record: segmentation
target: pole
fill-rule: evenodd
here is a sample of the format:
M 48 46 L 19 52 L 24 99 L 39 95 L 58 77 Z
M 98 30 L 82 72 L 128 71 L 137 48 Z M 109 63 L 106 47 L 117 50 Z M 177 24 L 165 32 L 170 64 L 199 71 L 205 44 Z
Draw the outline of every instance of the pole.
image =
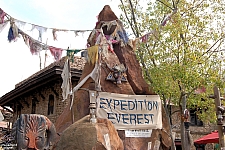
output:
M 187 122 L 187 119 L 189 118 L 184 119 L 185 113 L 183 113 L 187 110 L 186 107 L 186 95 L 183 91 L 182 96 L 182 114 L 181 114 L 183 117 L 183 119 L 181 119 L 181 134 L 182 142 L 181 140 L 182 146 L 182 150 L 190 150 L 190 146 L 191 142 L 190 144 L 189 127 L 189 122 Z
M 219 115 L 222 115 L 220 111 L 218 110 L 218 106 L 222 106 L 221 105 L 220 93 L 218 87 L 215 86 L 213 90 L 214 90 L 215 105 L 216 109 L 217 120 L 217 124 L 219 136 L 219 143 L 221 150 L 225 150 L 225 143 L 224 139 L 223 128 L 222 124 L 218 124 L 218 121 Z
M 68 73 L 69 78 L 70 90 L 70 91 L 72 94 L 70 94 L 70 101 L 71 111 L 71 115 L 72 125 L 74 122 L 74 117 L 73 104 L 72 105 L 73 101 L 73 97 L 72 95 L 73 93 L 72 92 L 72 88 L 71 75 L 70 62 L 69 58 L 68 60 L 68 71 L 69 75 Z
M 185 132 L 184 137 L 185 135 L 185 139 L 186 143 L 185 141 L 185 146 L 186 150 L 190 150 L 191 144 L 191 137 L 189 127 L 189 116 L 190 118 L 189 112 L 186 108 L 184 111 L 184 122 Z
M 185 143 L 186 141 L 185 136 L 184 121 L 182 117 L 181 118 L 181 124 L 180 129 L 181 127 L 181 140 L 182 150 L 186 150 Z M 186 108 L 186 99 L 184 94 L 182 92 L 183 97 L 182 95 L 182 105 L 181 112 L 181 116 L 183 116 L 183 113 Z

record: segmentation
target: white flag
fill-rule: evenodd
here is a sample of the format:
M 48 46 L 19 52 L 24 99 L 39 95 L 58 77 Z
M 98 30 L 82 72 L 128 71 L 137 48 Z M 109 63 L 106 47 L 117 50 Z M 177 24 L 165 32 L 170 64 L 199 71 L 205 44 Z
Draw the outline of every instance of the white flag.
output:
M 70 93 L 70 79 L 71 75 L 69 71 L 68 64 L 68 58 L 65 62 L 62 74 L 61 75 L 61 76 L 63 80 L 61 87 L 62 89 L 62 93 L 63 101 L 67 99 L 67 98 Z
M 4 115 L 3 117 L 1 110 L 0 112 L 0 122 L 4 120 Z
M 7 25 L 9 21 L 5 21 L 4 23 L 0 23 L 0 34 L 2 31 Z

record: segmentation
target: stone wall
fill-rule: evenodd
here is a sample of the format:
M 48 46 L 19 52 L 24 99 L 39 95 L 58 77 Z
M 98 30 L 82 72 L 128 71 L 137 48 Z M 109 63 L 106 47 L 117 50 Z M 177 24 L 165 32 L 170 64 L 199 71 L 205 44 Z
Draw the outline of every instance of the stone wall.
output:
M 18 112 L 18 107 L 20 107 L 17 102 L 17 109 L 15 109 L 14 117 L 13 120 L 15 121 L 19 115 L 20 114 L 30 114 L 32 111 L 32 99 L 36 98 L 38 100 L 36 103 L 36 105 L 35 114 L 39 114 L 47 116 L 54 124 L 57 118 L 63 111 L 67 104 L 69 104 L 69 98 L 63 102 L 62 101 L 62 91 L 61 87 L 62 81 L 56 81 L 56 82 L 49 85 L 48 85 L 29 93 L 27 93 L 27 95 L 16 101 L 18 101 L 22 104 L 23 108 L 21 108 L 21 112 Z M 53 114 L 48 115 L 48 109 L 49 95 L 53 95 L 54 97 L 54 107 Z M 73 83 L 73 86 L 77 84 L 78 83 Z M 27 104 L 28 102 L 28 106 Z

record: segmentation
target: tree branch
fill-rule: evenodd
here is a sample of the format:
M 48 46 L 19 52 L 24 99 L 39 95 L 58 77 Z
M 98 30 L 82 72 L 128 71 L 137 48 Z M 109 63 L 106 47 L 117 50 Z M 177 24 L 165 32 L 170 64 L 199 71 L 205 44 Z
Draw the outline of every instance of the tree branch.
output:
M 151 57 L 150 59 L 152 62 L 154 66 L 155 68 L 156 66 L 155 60 Z M 152 50 L 155 49 L 157 42 L 155 40 Z M 151 56 L 153 56 L 153 54 L 151 54 L 149 50 L 148 50 L 148 54 Z M 148 49 L 150 48 L 146 45 L 147 49 Z
M 132 0 L 129 0 L 130 5 L 131 7 L 132 17 L 134 24 L 136 32 L 136 37 L 139 37 L 139 34 L 136 20 L 134 12 L 133 5 L 131 1 Z
M 191 8 L 192 9 L 197 8 L 206 0 L 202 0 L 200 3 L 195 6 L 188 8 L 187 11 L 183 12 L 181 15 L 182 17 L 185 13 L 190 12 Z M 191 12 L 194 12 L 196 10 L 192 10 Z M 178 0 L 178 1 L 179 1 L 180 0 Z
M 192 92 L 193 92 L 198 89 L 197 88 L 197 87 L 193 88 L 190 92 L 187 93 L 187 97 L 188 99 Z
M 177 111 L 173 111 L 171 114 L 171 116 L 176 113 L 181 111 L 179 110 L 175 110 Z
M 164 108 L 166 108 L 167 104 L 166 103 L 166 99 L 164 95 L 165 94 L 162 94 L 163 98 Z
M 145 74 L 147 77 L 147 78 L 152 85 L 153 81 L 150 76 L 150 75 L 147 70 L 146 64 L 144 63 L 143 54 L 144 53 L 140 52 L 140 60 L 142 65 L 144 69 Z
M 127 13 L 125 9 L 125 7 L 123 1 L 124 0 L 120 0 L 123 7 L 122 9 L 124 10 L 124 13 L 127 20 L 135 36 L 137 37 L 135 30 L 133 27 L 133 24 L 132 23 L 128 17 Z
M 158 1 L 169 8 L 173 10 L 173 8 L 164 3 L 160 0 L 156 0 Z
M 180 84 L 180 81 L 178 81 L 178 85 L 181 92 L 178 104 L 181 105 L 181 101 L 183 96 L 184 96 L 184 94 L 182 90 L 182 88 Z M 182 110 L 182 109 L 181 108 L 181 110 Z
M 174 1 L 175 0 L 172 0 L 173 8 L 176 8 Z
M 224 34 L 222 37 L 215 42 L 206 52 L 201 55 L 203 56 L 209 52 L 218 42 L 224 38 L 224 36 L 223 38 Z
M 214 54 L 215 52 L 217 52 L 216 50 L 221 46 L 221 43 L 215 48 L 215 50 L 212 51 L 211 54 L 209 54 L 208 58 L 207 58 L 207 61 L 211 57 L 212 54 Z M 218 52 L 219 52 L 219 51 Z

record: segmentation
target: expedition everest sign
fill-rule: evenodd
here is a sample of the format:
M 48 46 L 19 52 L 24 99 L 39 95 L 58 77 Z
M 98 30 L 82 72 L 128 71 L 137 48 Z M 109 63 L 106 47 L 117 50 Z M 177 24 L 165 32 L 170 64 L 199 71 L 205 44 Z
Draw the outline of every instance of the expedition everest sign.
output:
M 97 117 L 100 118 L 106 118 L 110 120 L 114 125 L 116 129 L 122 130 L 129 129 L 161 129 L 162 127 L 162 123 L 161 102 L 160 97 L 157 95 L 132 95 L 120 94 L 104 92 L 98 92 L 97 101 Z

